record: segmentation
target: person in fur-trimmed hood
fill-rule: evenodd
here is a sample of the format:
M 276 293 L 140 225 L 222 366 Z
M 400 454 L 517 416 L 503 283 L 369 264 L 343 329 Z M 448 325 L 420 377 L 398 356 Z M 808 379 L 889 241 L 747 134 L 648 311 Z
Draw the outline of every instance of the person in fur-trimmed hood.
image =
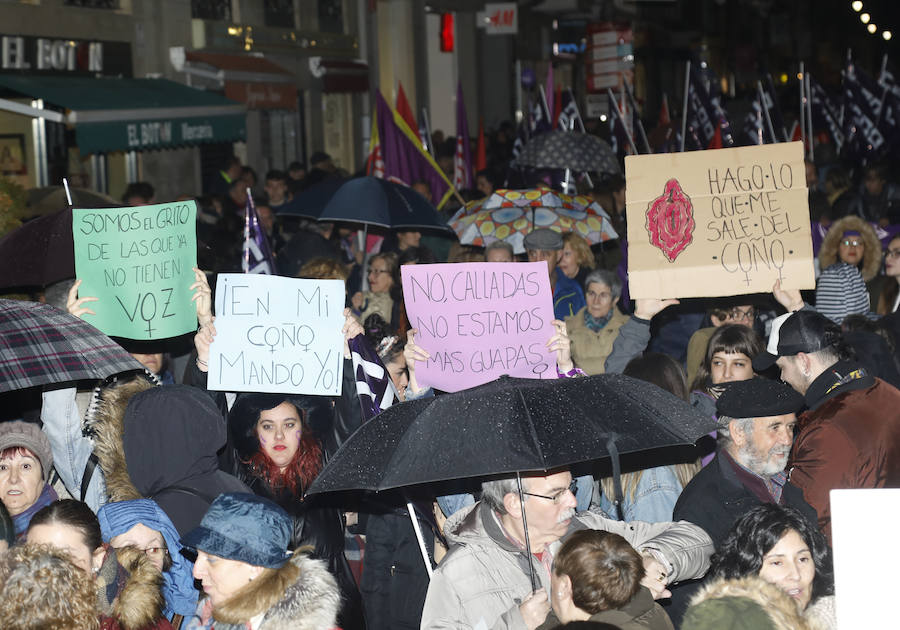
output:
M 216 497 L 223 492 L 247 492 L 247 486 L 233 476 L 218 469 L 217 451 L 226 443 L 226 428 L 224 418 L 209 397 L 200 390 L 184 385 L 155 387 L 140 379 L 106 389 L 90 426 L 96 434 L 95 452 L 104 475 L 110 501 L 120 501 L 142 498 L 152 498 L 170 518 L 181 535 L 198 525 L 204 513 Z
M 838 262 L 845 262 L 857 267 L 865 282 L 869 282 L 878 274 L 881 264 L 881 244 L 872 226 L 861 218 L 854 216 L 846 216 L 834 222 L 825 237 L 818 255 L 820 269 L 824 270 Z M 858 242 L 856 246 L 842 246 L 844 239 Z
M 340 599 L 337 583 L 322 561 L 310 558 L 302 550 L 294 553 L 287 551 L 292 529 L 291 519 L 283 509 L 268 499 L 245 493 L 227 493 L 217 498 L 204 516 L 200 525 L 182 538 L 182 545 L 196 549 L 198 557 L 194 567 L 194 577 L 201 582 L 205 597 L 199 602 L 196 614 L 185 626 L 185 630 L 331 630 L 335 625 Z
M 826 630 L 830 626 L 821 624 L 819 620 L 801 615 L 792 599 L 776 586 L 754 576 L 744 578 L 716 580 L 703 587 L 694 597 L 681 625 L 681 630 L 724 630 L 730 628 L 739 628 L 743 630 Z

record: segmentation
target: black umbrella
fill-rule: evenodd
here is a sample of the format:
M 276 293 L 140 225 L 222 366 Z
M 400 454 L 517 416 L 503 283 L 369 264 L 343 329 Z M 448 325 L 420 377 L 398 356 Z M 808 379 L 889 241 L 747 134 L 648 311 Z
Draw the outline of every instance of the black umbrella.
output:
M 142 369 L 141 365 L 119 345 L 87 322 L 47 304 L 13 300 L 0 299 L 0 392 L 16 390 L 47 384 L 84 380 L 101 380 L 118 373 Z
M 37 285 L 46 285 L 75 276 L 72 224 L 72 212 L 69 207 L 57 212 L 29 221 L 0 239 L 0 258 L 4 263 L 0 268 L 0 287 L 4 288 Z
M 546 470 L 609 457 L 615 468 L 619 455 L 668 447 L 689 445 L 715 427 L 712 419 L 695 411 L 690 404 L 649 383 L 619 374 L 604 374 L 590 377 L 542 380 L 505 377 L 477 387 L 450 394 L 396 404 L 362 426 L 332 457 L 310 488 L 309 493 L 345 490 L 381 490 L 454 479 Z
M 337 191 L 347 180 L 342 178 L 334 177 L 329 177 L 314 185 L 293 197 L 293 199 L 279 207 L 276 214 L 281 215 L 293 215 L 315 220 L 319 218 L 322 212 Z
M 688 403 L 649 383 L 619 374 L 605 374 L 582 378 L 542 380 L 505 377 L 483 385 L 451 394 L 406 402 L 387 409 L 361 427 L 341 446 L 310 487 L 309 493 L 348 490 L 381 490 L 462 478 L 548 470 L 581 462 L 609 458 L 612 465 L 617 507 L 622 503 L 619 455 L 676 446 L 688 446 L 715 426 L 712 419 L 695 411 Z M 523 501 L 521 501 L 526 547 L 531 552 Z
M 518 164 L 538 168 L 553 168 L 570 169 L 574 171 L 594 171 L 600 173 L 619 174 L 621 170 L 617 159 L 609 144 L 597 137 L 590 134 L 555 130 L 534 136 L 525 146 L 516 159 Z
M 319 217 L 320 221 L 346 221 L 391 228 L 407 228 L 412 229 L 427 228 L 450 229 L 433 205 L 420 194 L 406 186 L 383 179 L 367 176 L 346 181 L 333 195 Z

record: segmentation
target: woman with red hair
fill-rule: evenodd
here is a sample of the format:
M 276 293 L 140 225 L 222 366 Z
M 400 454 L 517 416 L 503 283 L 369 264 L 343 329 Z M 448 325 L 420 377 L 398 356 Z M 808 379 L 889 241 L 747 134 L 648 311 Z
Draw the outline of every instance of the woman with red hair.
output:
M 313 546 L 313 556 L 325 560 L 331 573 L 336 577 L 341 591 L 343 605 L 339 615 L 339 626 L 346 629 L 362 628 L 362 606 L 360 596 L 344 554 L 343 516 L 339 510 L 318 504 L 316 497 L 304 498 L 304 493 L 320 471 L 323 463 L 321 442 L 312 427 L 322 431 L 331 423 L 332 410 L 330 400 L 324 397 L 258 393 L 239 394 L 228 416 L 229 430 L 236 454 L 236 475 L 256 494 L 276 502 L 292 516 L 293 526 L 290 549 Z

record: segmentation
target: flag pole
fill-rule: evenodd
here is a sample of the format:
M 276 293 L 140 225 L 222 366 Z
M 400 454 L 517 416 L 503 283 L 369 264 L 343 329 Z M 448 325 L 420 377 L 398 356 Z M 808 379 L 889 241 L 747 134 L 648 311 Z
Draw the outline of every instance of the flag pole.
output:
M 765 118 L 770 135 L 774 143 L 778 142 L 771 119 L 761 82 L 760 80 L 757 80 L 758 95 L 760 100 L 760 106 L 765 115 Z
M 681 134 L 680 151 L 684 152 L 685 148 L 687 113 L 688 106 L 689 86 L 691 66 L 691 61 L 687 59 L 685 77 L 683 106 L 682 119 Z
M 635 155 L 639 154 L 633 138 L 626 125 L 622 114 L 611 88 L 607 88 L 608 96 L 612 103 L 617 115 L 621 121 L 631 148 Z
M 73 207 L 73 203 L 71 194 L 67 179 L 67 178 L 63 177 L 62 180 L 64 187 L 67 200 L 70 207 Z
M 637 115 L 637 107 L 632 88 L 628 86 L 627 82 L 623 77 L 623 85 L 631 107 L 633 112 L 632 116 L 637 118 L 637 124 L 638 128 L 637 130 L 648 155 L 652 153 L 642 121 Z
M 806 104 L 807 112 L 806 119 L 808 127 L 809 147 L 809 157 L 810 161 L 814 161 L 814 139 L 811 112 L 811 100 L 810 77 L 808 73 L 804 73 L 804 80 L 806 91 Z
M 587 133 L 583 123 L 578 106 L 571 88 L 567 88 L 570 100 L 575 110 L 576 114 L 575 118 L 578 123 L 580 133 Z M 588 185 L 592 190 L 594 185 L 588 172 L 584 170 L 583 175 Z M 575 129 L 573 126 L 575 121 L 570 121 L 570 131 Z
M 804 150 L 804 155 L 806 155 L 806 105 L 806 100 L 807 96 L 805 91 L 806 77 L 804 70 L 804 62 L 800 61 L 799 65 L 800 87 L 800 117 L 799 119 L 801 135 L 801 141 L 803 142 Z
M 427 143 L 425 144 L 425 148 L 436 160 L 436 154 L 433 145 L 431 132 L 430 121 L 428 115 L 427 108 L 423 107 L 422 110 L 423 117 L 423 121 L 425 126 L 425 130 L 427 137 Z

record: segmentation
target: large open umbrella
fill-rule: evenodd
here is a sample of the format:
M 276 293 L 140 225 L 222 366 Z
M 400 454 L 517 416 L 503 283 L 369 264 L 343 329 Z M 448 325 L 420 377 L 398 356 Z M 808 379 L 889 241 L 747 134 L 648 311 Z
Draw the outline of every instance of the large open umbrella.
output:
M 0 268 L 0 288 L 37 285 L 42 286 L 69 278 L 73 278 L 75 274 L 71 208 L 65 208 L 54 213 L 29 221 L 20 227 L 9 233 L 0 240 L 0 259 L 4 262 Z
M 608 459 L 612 465 L 617 505 L 623 500 L 619 478 L 619 455 L 689 445 L 715 427 L 711 418 L 695 411 L 688 403 L 652 384 L 619 374 L 603 374 L 589 377 L 551 380 L 521 379 L 507 377 L 461 392 L 406 402 L 387 409 L 358 429 L 331 458 L 310 488 L 309 493 L 348 490 L 382 490 L 455 479 L 548 470 L 587 461 Z
M 337 191 L 347 180 L 339 177 L 329 177 L 294 196 L 292 200 L 279 207 L 276 214 L 281 215 L 293 215 L 315 220 L 319 218 L 322 212 Z
M 603 174 L 621 174 L 621 169 L 617 159 L 609 144 L 597 137 L 586 133 L 575 133 L 559 130 L 555 130 L 534 136 L 523 148 L 517 159 L 518 164 L 540 168 L 553 168 L 570 169 L 577 172 L 591 171 Z
M 64 186 L 48 186 L 39 188 L 35 188 L 27 190 L 27 203 L 32 216 L 51 214 L 65 208 L 69 205 L 66 191 Z M 79 208 L 99 208 L 114 207 L 124 205 L 107 195 L 88 189 L 71 187 L 69 193 L 72 199 L 72 206 Z
M 128 352 L 103 333 L 84 321 L 50 305 L 32 302 L 0 299 L 0 392 L 16 390 L 46 384 L 85 380 L 101 380 L 118 373 L 144 369 Z
M 450 229 L 432 204 L 420 194 L 407 186 L 384 179 L 368 176 L 347 181 L 336 191 L 318 217 L 320 221 L 342 221 L 362 223 L 364 227 L 360 242 L 360 248 L 367 253 L 362 265 L 367 265 L 368 255 L 365 246 L 369 225 L 399 229 L 417 229 L 426 228 L 446 230 Z M 367 278 L 363 275 L 363 288 L 367 289 Z
M 560 232 L 576 232 L 592 244 L 619 238 L 607 213 L 596 201 L 584 196 L 572 196 L 544 187 L 528 190 L 499 189 L 482 201 L 469 203 L 452 217 L 449 224 L 457 234 L 461 244 L 483 246 L 499 240 L 510 243 L 517 254 L 525 253 L 524 237 L 535 228 L 544 227 Z

